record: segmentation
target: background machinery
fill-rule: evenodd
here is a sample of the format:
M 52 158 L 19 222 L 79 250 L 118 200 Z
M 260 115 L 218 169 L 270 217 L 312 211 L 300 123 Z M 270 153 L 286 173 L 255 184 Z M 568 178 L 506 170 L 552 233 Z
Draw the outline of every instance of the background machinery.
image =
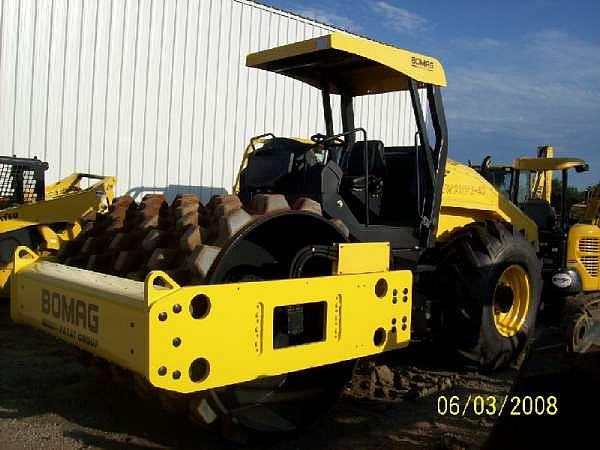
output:
M 506 195 L 507 197 L 512 198 L 511 190 L 515 172 L 515 165 L 501 164 L 493 164 L 491 155 L 487 155 L 480 165 L 472 165 L 469 161 L 469 166 L 478 172 L 495 187 L 500 192 Z M 539 170 L 526 180 L 530 183 L 528 187 L 524 186 L 520 189 L 520 195 L 524 196 L 528 199 L 535 199 L 544 200 L 549 203 L 551 202 L 553 172 L 550 170 Z M 554 158 L 554 150 L 552 146 L 544 145 L 537 148 L 537 158 Z
M 11 310 L 13 319 L 51 333 L 110 363 L 111 373 L 131 381 L 141 395 L 156 398 L 169 409 L 187 411 L 194 421 L 240 440 L 252 432 L 285 432 L 301 428 L 326 411 L 350 377 L 356 358 L 402 348 L 411 341 L 444 337 L 436 344 L 451 349 L 479 368 L 493 370 L 511 363 L 523 348 L 536 320 L 542 279 L 536 253 L 538 237 L 536 224 L 472 169 L 447 159 L 448 139 L 440 88 L 446 85 L 443 68 L 437 59 L 341 33 L 332 34 L 248 55 L 246 65 L 297 79 L 322 90 L 325 134 L 315 134 L 309 142 L 267 135 L 253 139 L 245 155 L 234 195 L 214 196 L 205 206 L 193 195 L 178 195 L 170 205 L 162 195 L 146 195 L 139 204 L 130 197 L 116 198 L 106 213 L 62 250 L 59 263 L 47 261 L 23 246 L 16 251 Z M 417 130 L 413 146 L 389 146 L 369 138 L 368 131 L 354 124 L 353 97 L 395 91 L 409 92 Z M 334 133 L 330 96 L 341 96 L 342 131 Z
M 498 190 L 506 196 L 536 223 L 539 231 L 539 256 L 542 261 L 547 286 L 551 286 L 562 295 L 572 295 L 584 291 L 598 291 L 600 287 L 596 279 L 598 272 L 598 257 L 600 253 L 596 253 L 594 243 L 598 236 L 597 218 L 598 200 L 594 200 L 596 192 L 590 190 L 585 204 L 576 206 L 580 223 L 573 224 L 573 216 L 567 194 L 570 171 L 583 172 L 589 170 L 589 166 L 584 160 L 576 158 L 555 158 L 553 148 L 549 146 L 540 146 L 537 157 L 525 157 L 517 158 L 512 165 L 491 165 L 491 157 L 487 156 L 480 166 L 472 167 L 497 187 Z M 552 192 L 552 179 L 554 171 L 561 174 L 560 193 Z
M 580 245 L 587 246 L 586 241 L 580 242 L 581 237 L 576 230 L 578 226 L 570 226 L 569 219 L 569 208 L 567 204 L 567 191 L 570 171 L 582 172 L 588 170 L 588 165 L 585 161 L 575 158 L 517 158 L 514 163 L 514 177 L 512 185 L 511 198 L 530 217 L 535 221 L 538 226 L 540 238 L 540 255 L 543 265 L 543 271 L 548 285 L 559 290 L 561 295 L 571 295 L 579 292 L 583 289 L 589 291 L 598 290 L 597 281 L 591 281 L 588 277 L 597 273 L 597 259 L 600 254 L 587 254 L 590 258 L 574 255 Z M 533 197 L 529 188 L 532 179 L 540 177 L 540 173 L 555 171 L 561 173 L 561 191 L 558 196 L 558 212 L 548 199 Z M 590 234 L 589 238 L 594 238 L 594 231 L 585 228 Z M 548 197 L 553 195 L 550 189 Z M 585 288 L 581 283 L 585 279 Z M 571 282 L 566 281 L 571 278 Z
M 107 207 L 113 199 L 114 178 L 75 173 L 52 185 L 45 186 L 45 171 L 48 167 L 47 163 L 35 159 L 0 156 L 0 291 L 5 297 L 8 293 L 6 285 L 12 271 L 13 254 L 18 245 L 24 245 L 46 254 L 56 253 L 65 242 L 76 237 L 81 230 L 80 218 L 87 214 L 86 220 L 93 219 L 95 212 Z M 95 184 L 83 190 L 80 185 L 83 179 L 95 180 Z
M 580 219 L 569 230 L 567 244 L 567 270 L 553 278 L 553 283 L 575 284 L 575 288 L 569 291 L 571 295 L 567 299 L 565 307 L 566 323 L 566 335 L 569 350 L 574 353 L 596 352 L 600 351 L 600 206 L 600 183 L 595 188 L 590 188 L 586 196 L 585 207 Z
M 542 260 L 546 291 L 545 298 L 560 297 L 564 302 L 562 316 L 568 350 L 573 353 L 600 351 L 600 184 L 587 190 L 585 202 L 568 207 L 567 194 L 570 170 L 581 172 L 589 170 L 586 161 L 575 158 L 554 158 L 552 146 L 540 146 L 536 158 L 517 158 L 512 165 L 492 165 L 488 155 L 481 165 L 473 167 L 507 196 L 538 224 L 540 244 L 539 256 Z M 552 187 L 553 172 L 561 172 L 560 192 L 553 196 Z M 551 205 L 554 196 L 559 205 Z M 558 215 L 555 206 L 559 207 Z
M 571 223 L 578 223 L 578 222 L 596 225 L 600 225 L 600 183 L 595 186 L 592 186 L 586 189 L 583 201 L 572 205 L 570 211 L 569 211 Z

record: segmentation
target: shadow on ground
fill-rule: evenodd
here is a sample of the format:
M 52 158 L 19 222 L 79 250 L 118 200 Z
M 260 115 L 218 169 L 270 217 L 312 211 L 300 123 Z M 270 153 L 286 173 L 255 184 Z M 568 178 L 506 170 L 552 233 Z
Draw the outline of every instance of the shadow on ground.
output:
M 538 322 L 543 328 L 543 333 L 537 340 L 529 357 L 525 362 L 511 394 L 520 400 L 514 400 L 509 414 L 501 417 L 484 447 L 487 450 L 500 450 L 510 448 L 556 448 L 583 449 L 600 448 L 600 438 L 598 434 L 600 393 L 600 349 L 575 357 L 568 357 L 564 351 L 562 329 L 556 325 L 560 320 L 556 310 L 549 310 L 540 316 Z M 523 399 L 527 397 L 547 399 L 551 397 L 556 397 L 556 411 L 546 409 L 542 412 L 542 402 L 537 414 L 534 407 L 534 412 L 524 411 Z

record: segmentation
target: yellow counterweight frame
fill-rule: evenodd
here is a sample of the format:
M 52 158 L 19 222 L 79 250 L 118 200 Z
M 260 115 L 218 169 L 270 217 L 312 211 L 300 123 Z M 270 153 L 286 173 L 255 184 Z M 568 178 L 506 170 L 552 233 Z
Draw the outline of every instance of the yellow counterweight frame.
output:
M 105 359 L 145 377 L 156 387 L 182 393 L 194 392 L 357 358 L 405 347 L 410 342 L 412 271 L 389 271 L 389 244 L 385 243 L 340 244 L 339 258 L 332 276 L 212 285 L 180 287 L 162 271 L 151 272 L 143 283 L 70 267 L 44 260 L 26 247 L 16 249 L 11 290 L 11 316 L 14 321 L 31 325 Z M 316 339 L 307 343 L 279 348 L 275 343 L 275 312 L 308 304 L 316 305 L 313 310 L 320 311 L 320 330 Z

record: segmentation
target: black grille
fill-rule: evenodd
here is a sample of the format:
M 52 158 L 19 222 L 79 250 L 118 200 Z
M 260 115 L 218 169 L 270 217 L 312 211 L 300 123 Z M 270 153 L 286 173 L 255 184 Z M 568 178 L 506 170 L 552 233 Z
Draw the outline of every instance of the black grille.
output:
M 47 163 L 34 159 L 20 158 L 0 156 L 0 208 L 4 208 L 19 204 L 30 203 L 44 199 L 44 172 L 48 167 Z

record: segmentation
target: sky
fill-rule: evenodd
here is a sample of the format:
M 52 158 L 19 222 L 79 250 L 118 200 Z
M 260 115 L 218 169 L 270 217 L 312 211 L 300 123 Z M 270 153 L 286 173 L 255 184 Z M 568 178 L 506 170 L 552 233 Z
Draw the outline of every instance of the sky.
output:
M 262 0 L 266 4 L 289 11 L 403 48 L 433 56 L 439 59 L 445 68 L 448 85 L 443 94 L 449 131 L 449 154 L 454 160 L 479 162 L 487 154 L 492 155 L 494 161 L 508 163 L 518 156 L 534 156 L 538 145 L 553 145 L 556 156 L 584 157 L 590 164 L 590 171 L 583 174 L 571 174 L 570 183 L 580 188 L 600 182 L 600 0 L 505 0 L 501 1 L 353 0 Z

